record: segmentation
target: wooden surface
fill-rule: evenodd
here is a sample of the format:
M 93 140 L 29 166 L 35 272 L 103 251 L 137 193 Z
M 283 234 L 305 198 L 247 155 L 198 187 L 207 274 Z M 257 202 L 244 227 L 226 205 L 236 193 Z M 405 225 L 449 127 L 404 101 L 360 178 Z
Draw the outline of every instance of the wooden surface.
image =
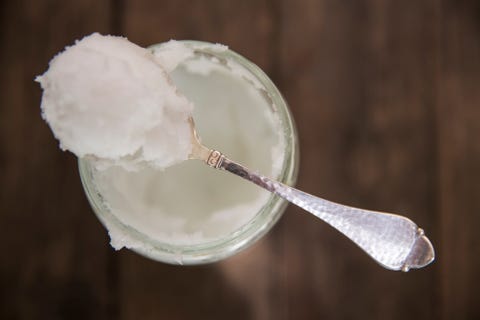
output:
M 421 319 L 480 319 L 480 244 L 478 232 L 480 225 L 480 5 L 478 1 L 434 0 L 411 1 L 377 0 L 353 1 L 332 0 L 164 1 L 117 0 L 46 1 L 1 1 L 0 6 L 0 248 L 0 319 Z M 126 250 L 115 252 L 108 244 L 108 236 L 91 211 L 81 188 L 74 156 L 59 151 L 55 140 L 39 114 L 40 88 L 32 79 L 44 71 L 51 56 L 76 39 L 94 31 L 124 35 L 143 46 L 171 39 L 194 39 L 223 43 L 252 60 L 269 74 L 288 100 L 298 126 L 301 151 L 300 189 L 345 204 L 406 214 L 426 230 L 437 250 L 437 262 L 425 269 L 404 274 L 383 270 L 338 233 L 297 208 L 289 207 L 284 217 L 266 237 L 244 252 L 221 263 L 197 267 L 176 267 L 154 262 Z

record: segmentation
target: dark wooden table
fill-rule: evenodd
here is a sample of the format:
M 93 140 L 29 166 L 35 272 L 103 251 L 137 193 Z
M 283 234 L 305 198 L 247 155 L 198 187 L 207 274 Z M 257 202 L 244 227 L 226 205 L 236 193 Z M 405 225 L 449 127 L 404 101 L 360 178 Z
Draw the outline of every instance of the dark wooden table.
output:
M 464 0 L 383 1 L 379 0 L 261 1 L 145 1 L 129 0 L 41 1 L 1 1 L 0 7 L 0 319 L 399 319 L 480 319 L 480 222 L 480 2 Z M 221 263 L 196 267 L 179 267 L 153 262 L 126 250 L 116 252 L 109 246 L 106 232 L 94 216 L 81 189 L 74 156 L 61 152 L 39 113 L 40 88 L 32 79 L 46 69 L 49 59 L 64 46 L 93 31 L 127 36 L 132 41 L 144 46 L 171 39 L 194 39 L 223 43 L 252 60 L 269 74 L 288 100 L 298 126 L 301 151 L 299 188 L 332 200 L 356 206 L 406 214 L 426 230 L 437 250 L 437 261 L 427 268 L 405 274 L 383 270 L 333 229 L 291 206 L 274 230 L 248 250 Z

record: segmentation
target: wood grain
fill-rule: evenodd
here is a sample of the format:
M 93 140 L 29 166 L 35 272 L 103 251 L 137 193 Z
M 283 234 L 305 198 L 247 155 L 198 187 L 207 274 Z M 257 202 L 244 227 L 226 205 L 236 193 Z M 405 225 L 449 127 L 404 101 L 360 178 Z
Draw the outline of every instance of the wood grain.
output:
M 74 39 L 96 30 L 108 32 L 109 6 L 95 1 L 84 1 L 80 3 L 57 1 L 11 1 L 2 3 L 2 47 L 0 85 L 0 171 L 2 175 L 0 193 L 0 249 L 2 253 L 0 268 L 0 319 L 104 319 L 108 317 L 109 307 L 109 286 L 107 237 L 101 227 L 93 216 L 80 186 L 75 157 L 61 152 L 49 129 L 40 116 L 39 105 L 41 94 L 38 84 L 34 83 L 34 77 L 44 71 L 50 58 Z
M 426 0 L 413 2 L 372 0 L 356 1 L 323 0 L 173 1 L 123 0 L 109 1 L 9 0 L 0 3 L 0 205 L 0 319 L 409 319 L 480 319 L 480 276 L 480 241 L 476 233 L 479 225 L 480 137 L 480 7 L 476 1 Z M 108 236 L 91 211 L 81 189 L 74 156 L 58 151 L 57 144 L 39 114 L 41 91 L 33 79 L 45 70 L 50 57 L 74 40 L 95 31 L 124 35 L 143 46 L 176 38 L 224 43 L 256 63 L 269 74 L 287 98 L 298 126 L 301 154 L 300 189 L 338 202 L 366 208 L 396 212 L 409 216 L 427 231 L 437 250 L 437 261 L 426 269 L 403 274 L 383 270 L 335 231 L 294 207 L 289 207 L 281 221 L 268 235 L 244 252 L 222 262 L 198 267 L 176 267 L 154 262 L 126 250 L 115 252 L 108 246 Z
M 290 43 L 281 51 L 284 79 L 296 79 L 284 91 L 298 123 L 302 155 L 300 188 L 335 201 L 361 207 L 406 214 L 429 231 L 435 228 L 435 213 L 431 204 L 433 173 L 429 168 L 431 161 L 432 118 L 430 108 L 435 97 L 433 74 L 435 64 L 428 61 L 425 49 L 436 45 L 429 37 L 434 31 L 434 17 L 430 13 L 433 6 L 426 2 L 409 6 L 395 2 L 358 2 L 316 1 L 300 7 L 287 2 L 283 20 L 284 38 L 283 43 Z M 434 285 L 434 267 L 404 276 L 377 269 L 357 248 L 325 225 L 305 222 L 312 217 L 301 217 L 297 215 L 286 216 L 287 225 L 297 224 L 302 225 L 303 232 L 286 232 L 288 247 L 286 259 L 288 284 L 297 283 L 297 290 L 290 292 L 289 317 L 307 318 L 311 316 L 344 319 L 358 318 L 381 319 L 400 319 L 405 317 L 403 309 L 408 309 L 419 318 L 431 318 L 434 310 L 430 296 L 417 297 L 417 292 L 429 292 Z M 307 255 L 302 248 L 308 242 L 317 249 Z M 348 300 L 349 308 L 337 308 Z M 410 25 L 403 24 L 407 19 Z
M 480 132 L 480 63 L 478 57 L 480 53 L 480 21 L 479 17 L 480 7 L 479 3 L 474 1 L 444 1 L 442 9 L 441 40 L 439 54 L 438 72 L 440 79 L 437 95 L 438 147 L 439 174 L 438 194 L 440 214 L 440 231 L 442 254 L 439 264 L 442 287 L 442 307 L 445 318 L 474 319 L 479 317 L 480 294 L 478 290 L 480 263 L 480 241 L 478 235 L 480 204 L 479 198 L 480 164 L 480 146 L 479 142 Z

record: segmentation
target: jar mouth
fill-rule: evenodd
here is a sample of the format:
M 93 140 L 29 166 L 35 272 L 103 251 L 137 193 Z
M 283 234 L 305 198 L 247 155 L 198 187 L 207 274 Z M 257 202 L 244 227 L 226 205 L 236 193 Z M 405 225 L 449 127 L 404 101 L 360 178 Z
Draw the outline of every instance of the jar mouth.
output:
M 87 159 L 78 158 L 81 181 L 88 199 L 96 215 L 109 231 L 114 229 L 129 235 L 136 242 L 143 243 L 138 247 L 127 247 L 138 253 L 154 260 L 174 264 L 200 264 L 214 262 L 228 257 L 247 247 L 261 237 L 278 221 L 287 205 L 286 201 L 272 194 L 259 212 L 248 222 L 238 229 L 218 239 L 198 244 L 177 245 L 161 242 L 138 230 L 131 226 L 125 224 L 111 212 L 105 203 L 101 194 L 96 189 L 93 182 L 93 174 L 95 170 Z M 280 173 L 276 180 L 291 186 L 296 182 L 298 165 L 298 147 L 296 130 L 294 122 L 287 105 L 281 94 L 270 79 L 259 67 L 240 55 L 228 49 L 219 50 L 217 45 L 206 42 L 185 40 L 181 42 L 193 49 L 197 53 L 212 56 L 222 61 L 231 60 L 248 71 L 262 87 L 266 97 L 270 102 L 280 122 L 283 133 L 285 151 Z M 157 44 L 149 47 L 152 51 L 162 44 Z

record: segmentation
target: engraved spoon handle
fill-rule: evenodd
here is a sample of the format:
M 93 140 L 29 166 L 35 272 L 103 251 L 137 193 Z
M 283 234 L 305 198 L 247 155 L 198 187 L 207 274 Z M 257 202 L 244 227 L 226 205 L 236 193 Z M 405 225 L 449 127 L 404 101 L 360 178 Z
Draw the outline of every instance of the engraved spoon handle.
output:
M 209 166 L 228 171 L 280 196 L 290 202 L 300 207 L 326 222 L 349 238 L 381 265 L 387 269 L 407 271 L 412 268 L 420 268 L 426 266 L 434 260 L 434 249 L 422 229 L 409 219 L 398 215 L 360 209 L 334 203 L 309 194 L 283 184 L 251 171 L 243 166 L 232 161 L 216 150 L 211 150 L 206 162 Z

